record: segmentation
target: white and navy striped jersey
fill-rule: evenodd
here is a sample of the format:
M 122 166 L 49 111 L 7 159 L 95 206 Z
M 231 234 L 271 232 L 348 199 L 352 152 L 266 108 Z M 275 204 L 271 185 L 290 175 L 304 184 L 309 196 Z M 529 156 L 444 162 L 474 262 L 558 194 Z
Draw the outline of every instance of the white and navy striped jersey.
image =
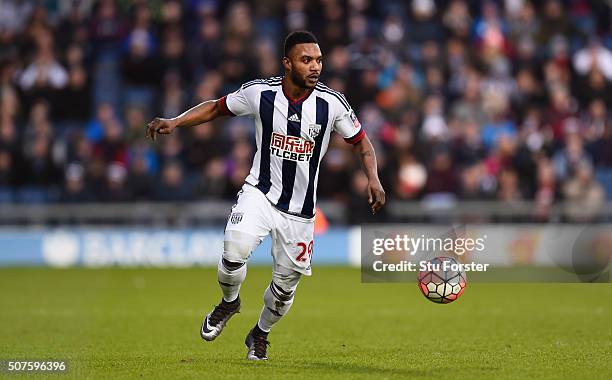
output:
M 316 192 L 320 163 L 327 149 L 332 131 L 339 133 L 348 143 L 356 144 L 366 135 L 344 95 L 320 83 L 300 99 L 290 99 L 283 90 L 283 77 L 274 77 L 267 79 L 259 79 L 243 84 L 239 90 L 219 99 L 219 106 L 223 113 L 230 115 L 254 117 L 256 129 L 256 142 L 257 148 L 251 170 L 245 181 L 262 191 L 273 205 L 281 211 L 308 218 L 313 218 L 316 200 Z

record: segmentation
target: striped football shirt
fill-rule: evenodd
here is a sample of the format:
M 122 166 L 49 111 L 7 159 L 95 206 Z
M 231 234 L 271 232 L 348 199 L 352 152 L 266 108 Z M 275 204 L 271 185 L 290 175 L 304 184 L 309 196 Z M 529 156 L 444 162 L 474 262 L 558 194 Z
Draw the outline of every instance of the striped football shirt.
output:
M 365 134 L 354 112 L 342 94 L 320 83 L 299 99 L 291 99 L 283 90 L 283 77 L 273 77 L 268 79 L 257 79 L 243 84 L 238 90 L 219 99 L 219 106 L 223 113 L 228 115 L 253 117 L 256 128 L 256 143 L 257 149 L 250 172 L 246 179 L 247 183 L 259 189 L 276 208 L 284 212 L 308 218 L 313 217 L 316 201 L 316 193 L 320 163 L 327 149 L 332 131 L 338 133 L 349 143 L 354 144 L 364 138 Z

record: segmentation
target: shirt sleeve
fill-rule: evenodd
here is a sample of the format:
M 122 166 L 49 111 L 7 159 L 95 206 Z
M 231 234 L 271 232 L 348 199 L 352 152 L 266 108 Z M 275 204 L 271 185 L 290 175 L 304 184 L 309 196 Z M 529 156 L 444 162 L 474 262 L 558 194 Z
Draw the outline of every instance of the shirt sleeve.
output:
M 242 85 L 240 89 L 221 98 L 217 101 L 220 109 L 223 114 L 233 116 L 248 116 L 253 115 L 252 107 L 248 97 L 249 96 Z
M 351 144 L 355 144 L 362 140 L 365 136 L 365 132 L 356 116 L 354 111 L 350 108 L 347 110 L 346 108 L 342 108 L 339 114 L 336 118 L 334 122 L 333 129 L 343 137 L 347 143 Z

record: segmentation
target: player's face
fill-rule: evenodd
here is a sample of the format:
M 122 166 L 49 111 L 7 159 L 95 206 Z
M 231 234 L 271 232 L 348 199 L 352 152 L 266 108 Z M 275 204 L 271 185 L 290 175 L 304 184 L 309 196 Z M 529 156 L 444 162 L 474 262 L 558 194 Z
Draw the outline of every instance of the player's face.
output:
M 285 57 L 283 61 L 285 69 L 290 76 L 292 81 L 298 86 L 309 89 L 315 87 L 319 79 L 322 68 L 322 54 L 318 44 L 312 43 L 296 44 L 289 52 L 289 57 Z

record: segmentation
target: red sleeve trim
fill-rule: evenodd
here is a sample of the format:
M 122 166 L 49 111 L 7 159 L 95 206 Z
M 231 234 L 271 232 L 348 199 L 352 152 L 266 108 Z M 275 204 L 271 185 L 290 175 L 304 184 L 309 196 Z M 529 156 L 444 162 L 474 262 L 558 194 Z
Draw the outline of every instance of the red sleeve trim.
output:
M 222 115 L 231 116 L 235 116 L 235 114 L 231 112 L 227 106 L 226 100 L 226 96 L 224 96 L 217 100 L 217 105 Z
M 362 127 L 359 132 L 355 135 L 354 136 L 349 138 L 345 138 L 345 141 L 350 144 L 354 144 L 353 145 L 359 142 L 366 136 L 365 132 Z

